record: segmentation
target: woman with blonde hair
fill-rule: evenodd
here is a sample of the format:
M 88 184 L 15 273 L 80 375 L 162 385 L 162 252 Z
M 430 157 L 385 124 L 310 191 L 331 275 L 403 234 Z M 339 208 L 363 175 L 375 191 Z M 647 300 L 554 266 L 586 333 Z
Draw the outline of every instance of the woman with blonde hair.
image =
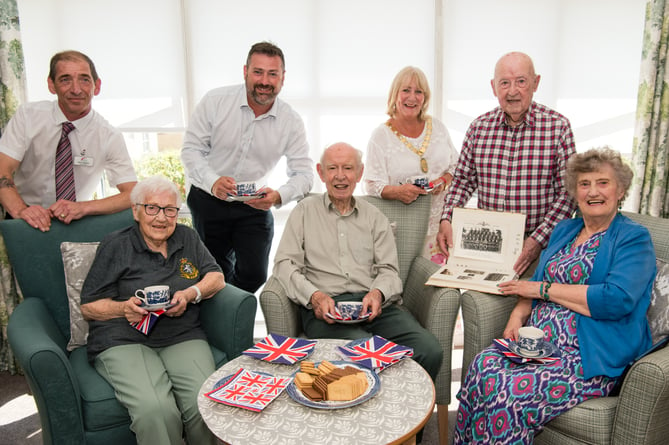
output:
M 390 200 L 399 200 L 406 204 L 414 202 L 420 195 L 432 194 L 432 207 L 424 254 L 428 258 L 439 264 L 443 263 L 444 259 L 435 240 L 443 207 L 443 199 L 446 188 L 452 179 L 458 157 L 445 124 L 427 114 L 431 93 L 426 75 L 419 68 L 407 66 L 395 76 L 390 89 L 386 111 L 390 118 L 384 123 L 374 130 L 368 144 L 365 166 L 364 186 L 367 194 Z M 429 183 L 427 187 L 413 184 L 408 178 L 426 177 Z

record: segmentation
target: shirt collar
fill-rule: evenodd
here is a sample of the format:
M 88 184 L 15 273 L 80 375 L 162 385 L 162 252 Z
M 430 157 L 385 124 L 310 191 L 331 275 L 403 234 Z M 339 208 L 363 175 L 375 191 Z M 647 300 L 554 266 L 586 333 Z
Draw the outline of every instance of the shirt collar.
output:
M 274 101 L 271 108 L 264 114 L 257 117 L 257 119 L 262 119 L 270 116 L 272 117 L 276 117 L 278 110 L 278 106 L 279 100 L 278 95 Z M 246 90 L 245 84 L 242 84 L 242 98 L 240 108 L 246 108 L 249 112 L 254 113 L 248 102 L 248 98 Z
M 133 247 L 136 252 L 140 253 L 144 251 L 152 253 L 157 253 L 149 249 L 145 241 L 139 228 L 139 224 L 136 220 L 135 223 L 132 227 L 130 239 Z M 181 249 L 183 245 L 183 240 L 179 237 L 175 236 L 178 229 L 178 224 L 174 232 L 167 241 L 167 256 L 168 258 L 174 253 Z
M 329 197 L 328 193 L 326 191 L 323 195 L 323 202 L 325 209 L 329 212 L 333 212 L 340 216 L 347 216 L 359 212 L 358 202 L 355 198 L 355 196 L 352 197 L 352 209 L 350 213 L 346 215 L 341 215 L 338 210 L 334 205 Z
M 83 117 L 74 121 L 69 121 L 62 111 L 56 99 L 53 103 L 53 113 L 54 125 L 61 126 L 65 122 L 70 122 L 78 129 L 85 129 L 91 122 L 95 113 L 96 112 L 92 109 Z
M 519 127 L 524 125 L 528 126 L 533 127 L 535 123 L 534 112 L 535 107 L 536 109 L 536 104 L 533 100 L 529 107 L 527 112 L 524 117 L 523 121 Z M 495 118 L 499 125 L 504 125 L 508 126 L 506 119 L 506 116 L 504 112 L 501 107 L 497 107 L 497 111 L 495 115 Z

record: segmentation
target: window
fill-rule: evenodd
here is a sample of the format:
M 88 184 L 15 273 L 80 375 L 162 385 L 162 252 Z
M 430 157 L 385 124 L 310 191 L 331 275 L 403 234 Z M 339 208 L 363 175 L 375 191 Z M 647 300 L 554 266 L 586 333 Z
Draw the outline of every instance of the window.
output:
M 178 148 L 191 111 L 205 92 L 216 87 L 243 82 L 242 71 L 249 47 L 259 40 L 271 40 L 283 48 L 286 58 L 286 84 L 280 96 L 303 115 L 314 159 L 318 159 L 324 145 L 343 139 L 364 150 L 372 130 L 384 121 L 387 93 L 393 77 L 404 65 L 416 65 L 426 72 L 433 91 L 432 114 L 445 121 L 457 148 L 471 119 L 497 105 L 489 84 L 495 62 L 505 52 L 516 49 L 530 54 L 542 79 L 535 99 L 565 114 L 572 122 L 579 150 L 608 143 L 625 154 L 631 153 L 645 0 L 547 0 L 543 1 L 451 0 L 287 0 L 279 4 L 269 0 L 249 2 L 217 0 L 18 0 L 26 61 L 28 100 L 52 99 L 45 84 L 50 56 L 59 50 L 76 48 L 92 56 L 103 80 L 101 93 L 94 101 L 94 107 L 113 124 L 122 129 L 134 158 L 148 152 Z M 277 168 L 276 181 L 283 181 L 283 167 Z

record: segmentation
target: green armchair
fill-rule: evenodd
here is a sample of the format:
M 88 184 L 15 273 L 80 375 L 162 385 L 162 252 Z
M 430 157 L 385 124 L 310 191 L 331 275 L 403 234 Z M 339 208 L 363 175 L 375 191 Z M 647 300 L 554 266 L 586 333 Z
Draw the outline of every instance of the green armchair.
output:
M 43 233 L 29 226 L 22 220 L 0 221 L 0 229 L 5 241 L 9 257 L 24 298 L 11 315 L 8 326 L 8 336 L 11 347 L 24 372 L 38 408 L 44 444 L 135 444 L 136 440 L 129 428 L 130 418 L 126 410 L 116 399 L 112 388 L 87 361 L 85 346 L 75 349 L 69 354 L 66 348 L 70 335 L 69 309 L 60 246 L 61 242 L 98 242 L 108 233 L 134 223 L 131 211 L 127 210 L 116 214 L 88 217 L 66 225 L 54 220 L 50 231 Z M 202 302 L 201 319 L 218 367 L 238 355 L 253 343 L 253 330 L 257 303 L 254 295 L 228 285 L 212 298 Z
M 637 444 L 666 444 L 669 433 L 669 351 L 668 347 L 652 353 L 635 362 L 626 375 L 619 395 L 590 400 L 580 404 L 546 424 L 544 429 L 535 439 L 536 444 L 562 445 L 577 444 L 618 444 L 622 445 Z M 502 335 L 510 313 L 516 302 L 516 298 L 499 296 L 472 291 L 462 293 L 461 302 L 464 326 L 463 377 L 475 355 Z M 669 219 L 665 219 L 625 212 L 626 216 L 642 224 L 649 229 L 658 258 L 669 261 Z
M 438 408 L 438 419 L 440 442 L 446 444 L 448 429 L 448 406 L 451 396 L 451 355 L 454 327 L 459 307 L 459 290 L 433 287 L 424 285 L 430 275 L 438 269 L 437 265 L 421 256 L 428 223 L 430 207 L 430 196 L 422 196 L 412 204 L 406 205 L 399 201 L 391 201 L 368 196 L 357 196 L 356 199 L 365 199 L 380 209 L 394 226 L 399 262 L 400 275 L 404 284 L 403 306 L 413 314 L 420 324 L 434 334 L 442 346 L 444 360 L 436 381 L 436 401 Z M 276 278 L 270 277 L 260 295 L 260 302 L 266 323 L 268 332 L 294 337 L 303 335 L 298 306 L 289 299 L 286 292 Z

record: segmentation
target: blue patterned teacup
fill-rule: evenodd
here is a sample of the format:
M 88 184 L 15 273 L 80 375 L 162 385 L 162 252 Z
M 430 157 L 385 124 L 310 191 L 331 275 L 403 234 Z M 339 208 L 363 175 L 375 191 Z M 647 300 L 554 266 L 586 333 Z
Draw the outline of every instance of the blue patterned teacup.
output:
M 520 352 L 526 355 L 531 356 L 540 354 L 540 347 L 544 337 L 544 331 L 535 327 L 527 326 L 519 328 L 518 340 L 518 344 Z
M 256 183 L 254 182 L 239 182 L 236 184 L 237 190 L 237 195 L 242 196 L 247 196 L 256 194 Z
M 361 317 L 362 306 L 362 302 L 348 301 L 347 301 L 337 303 L 337 308 L 339 312 L 344 320 L 356 320 Z
M 152 286 L 148 286 L 143 289 L 139 289 L 135 291 L 135 296 L 141 300 L 147 306 L 153 306 L 158 305 L 165 304 L 169 303 L 170 299 L 170 293 L 169 286 L 165 285 L 156 285 Z
M 427 176 L 426 176 L 416 175 L 418 176 L 413 176 L 406 179 L 406 182 L 414 185 L 424 189 L 429 187 L 429 180 Z

